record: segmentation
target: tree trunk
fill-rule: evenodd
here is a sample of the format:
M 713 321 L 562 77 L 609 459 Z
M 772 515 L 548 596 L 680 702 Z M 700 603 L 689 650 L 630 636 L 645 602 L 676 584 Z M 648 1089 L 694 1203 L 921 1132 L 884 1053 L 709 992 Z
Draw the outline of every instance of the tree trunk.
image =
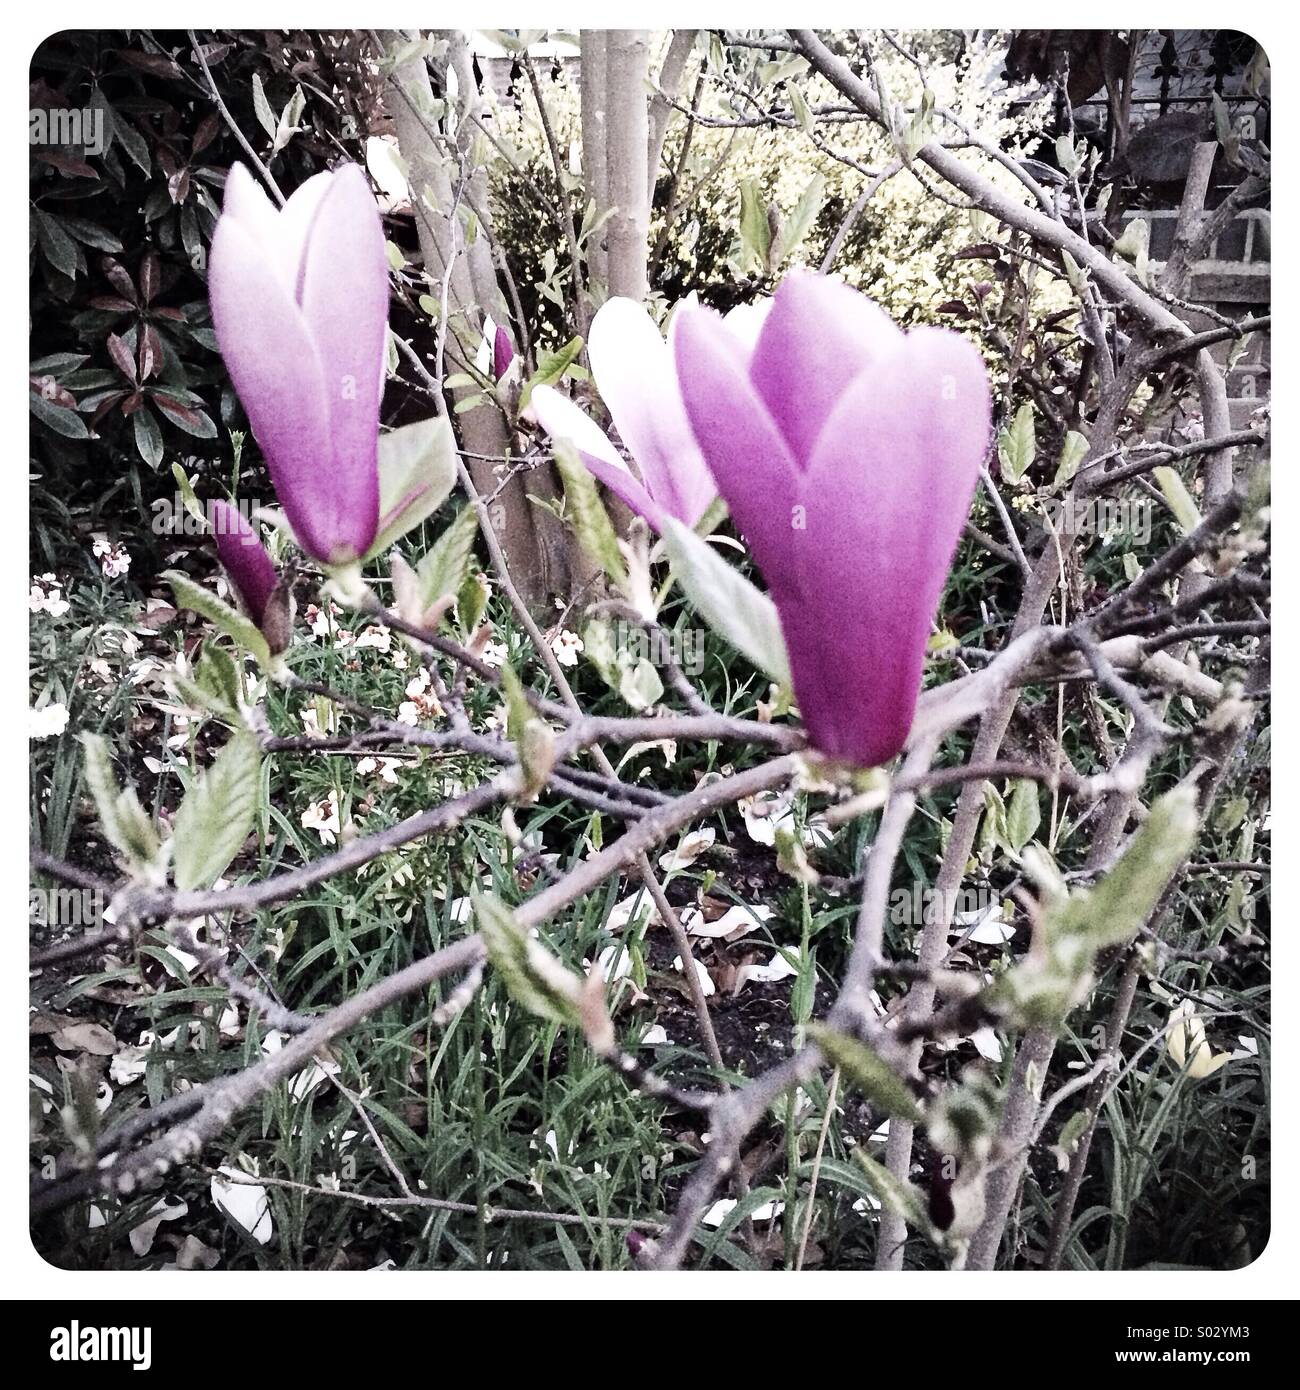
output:
M 580 37 L 580 86 L 582 155 L 585 192 L 597 220 L 608 210 L 609 202 L 606 174 L 606 30 L 582 30 Z M 589 289 L 594 295 L 599 284 L 602 294 L 608 285 L 608 259 L 605 247 L 606 226 L 600 224 L 585 244 Z
M 458 112 L 454 140 L 445 139 L 430 115 L 434 93 L 424 58 L 417 55 L 397 64 L 387 81 L 385 99 L 396 128 L 400 152 L 406 163 L 418 237 L 433 298 L 439 301 L 446 277 L 448 319 L 446 336 L 447 374 L 475 361 L 485 314 L 504 324 L 511 319 L 493 267 L 486 169 L 472 166 L 470 153 L 479 98 L 469 53 L 461 34 L 449 33 L 448 65 L 456 72 L 459 87 Z M 569 539 L 554 518 L 528 500 L 530 496 L 552 499 L 558 492 L 553 470 L 545 464 L 500 484 L 513 456 L 513 430 L 500 408 L 488 401 L 455 418 L 461 446 L 478 490 L 491 499 L 491 515 L 515 580 L 529 604 L 539 608 L 552 593 L 568 598 L 581 577 L 571 560 Z M 477 393 L 469 385 L 448 393 L 455 402 Z M 383 36 L 389 50 L 405 42 L 405 36 L 391 32 Z
M 610 30 L 606 35 L 605 165 L 610 215 L 605 225 L 608 254 L 608 284 L 610 294 L 643 302 L 647 292 L 648 228 L 648 175 L 649 121 L 646 85 L 648 78 L 649 38 L 648 31 Z
M 681 88 L 686 67 L 695 43 L 696 31 L 689 29 L 675 30 L 659 71 L 657 85 L 659 92 L 651 98 L 649 110 L 649 130 L 647 160 L 647 210 L 653 208 L 659 165 L 668 128 L 675 110 L 670 99 L 675 97 Z

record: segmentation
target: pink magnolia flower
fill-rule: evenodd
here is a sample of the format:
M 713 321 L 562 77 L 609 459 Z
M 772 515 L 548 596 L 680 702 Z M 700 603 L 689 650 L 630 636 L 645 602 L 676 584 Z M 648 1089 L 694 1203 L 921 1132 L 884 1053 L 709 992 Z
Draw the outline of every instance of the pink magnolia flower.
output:
M 711 311 L 688 304 L 677 312 L 674 351 L 678 383 L 695 438 L 776 603 L 790 660 L 797 700 L 812 744 L 831 757 L 861 766 L 881 765 L 901 749 L 911 727 L 930 627 L 973 494 L 990 435 L 990 398 L 986 371 L 976 348 L 954 332 L 926 327 L 903 333 L 881 309 L 841 282 L 803 271 L 785 277 L 750 348 Z
M 514 352 L 508 331 L 503 326 L 497 325 L 493 343 L 493 376 L 495 381 L 500 382 L 506 375 L 510 368 L 514 358 Z
M 257 626 L 261 627 L 269 601 L 279 579 L 273 563 L 253 528 L 237 508 L 222 500 L 210 500 L 207 505 L 208 520 L 214 538 L 219 559 L 235 592 L 248 615 Z
M 231 168 L 211 249 L 210 294 L 215 329 L 224 360 L 265 458 L 280 502 L 299 542 L 318 562 L 337 566 L 360 558 L 375 537 L 379 521 L 377 450 L 379 407 L 383 384 L 388 286 L 384 239 L 377 207 L 362 170 L 354 164 L 309 178 L 278 211 L 242 164 Z
M 529 400 L 538 420 L 552 437 L 569 439 L 592 474 L 658 531 L 665 513 L 693 527 L 718 493 L 686 417 L 673 366 L 671 346 L 675 333 L 675 318 L 666 343 L 650 314 L 633 300 L 615 297 L 604 303 L 592 321 L 587 350 L 597 387 L 623 443 L 635 462 L 641 477 L 635 476 L 605 432 L 559 391 L 543 385 L 534 389 Z M 741 318 L 728 325 L 741 333 Z

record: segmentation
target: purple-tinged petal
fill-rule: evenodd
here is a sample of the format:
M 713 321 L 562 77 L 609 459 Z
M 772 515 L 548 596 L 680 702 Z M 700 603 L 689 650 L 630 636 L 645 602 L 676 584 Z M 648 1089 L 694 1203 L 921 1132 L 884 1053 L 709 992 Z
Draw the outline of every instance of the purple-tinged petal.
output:
M 808 272 L 791 272 L 778 287 L 756 343 L 750 365 L 751 379 L 790 447 L 799 468 L 806 468 L 819 434 L 838 398 L 859 371 L 897 347 L 902 335 L 883 311 L 845 283 Z
M 500 382 L 509 370 L 514 358 L 514 352 L 510 337 L 506 329 L 498 325 L 495 332 L 493 348 L 493 364 L 494 380 Z
M 553 439 L 568 439 L 574 446 L 589 471 L 638 515 L 642 516 L 658 533 L 662 528 L 661 519 L 663 511 L 640 481 L 635 477 L 604 432 L 568 398 L 551 386 L 538 386 L 531 392 L 530 405 L 538 421 Z
M 612 492 L 636 514 L 644 519 L 657 534 L 662 532 L 664 515 L 669 515 L 634 476 L 625 469 L 614 467 L 607 462 L 578 449 L 579 456 L 593 476 Z
M 682 307 L 675 317 L 674 352 L 679 385 L 693 433 L 731 513 L 774 597 L 780 592 L 794 593 L 799 578 L 790 554 L 792 528 L 799 522 L 797 485 L 800 477 L 788 447 L 749 379 L 744 346 L 716 313 L 707 309 Z
M 990 403 L 985 370 L 977 351 L 960 336 L 943 330 L 919 329 L 908 335 L 898 350 L 860 374 L 830 414 L 803 484 L 807 528 L 794 534 L 794 556 L 802 577 L 799 608 L 781 610 L 800 710 L 813 743 L 829 755 L 867 767 L 885 762 L 901 749 L 912 722 L 931 625 L 977 481 L 990 432 Z
M 275 241 L 280 236 L 279 211 L 259 182 L 244 164 L 231 165 L 225 182 L 222 203 L 222 218 L 229 221 L 237 221 L 249 235 L 264 246 Z
M 222 216 L 216 225 L 211 248 L 209 287 L 214 325 L 225 364 L 265 457 L 272 481 L 290 524 L 303 548 L 317 560 L 328 561 L 338 538 L 328 405 L 319 355 L 301 313 L 261 245 L 247 232 L 245 219 Z
M 723 319 L 728 328 L 744 346 L 751 357 L 756 347 L 759 336 L 771 310 L 773 301 L 770 297 L 764 297 L 754 302 L 736 306 L 724 314 Z
M 904 337 L 876 307 L 842 284 L 801 273 L 782 282 L 751 354 L 743 332 L 753 323 L 726 324 L 702 309 L 678 311 L 674 350 L 680 388 L 697 441 L 776 601 L 790 660 L 796 695 L 812 744 L 828 755 L 858 765 L 880 765 L 901 750 L 912 723 L 930 627 L 988 444 L 991 411 L 986 373 L 976 349 L 955 333 L 924 328 Z
M 330 172 L 323 172 L 310 177 L 292 193 L 282 208 L 277 208 L 255 177 L 242 165 L 234 165 L 228 173 L 223 200 L 223 217 L 237 221 L 273 262 L 276 272 L 295 302 L 299 299 L 308 234 L 313 218 L 334 177 Z
M 321 172 L 308 179 L 293 192 L 277 215 L 276 236 L 274 244 L 277 263 L 296 300 L 301 299 L 309 235 L 317 213 L 335 178 L 331 172 Z
M 631 300 L 617 297 L 606 301 L 592 320 L 588 348 L 594 378 L 622 441 L 636 462 L 649 493 L 669 513 L 693 527 L 717 493 L 687 419 L 669 349 L 653 319 L 642 306 Z
M 567 438 L 583 453 L 600 459 L 615 469 L 630 473 L 627 465 L 602 429 L 567 397 L 553 387 L 543 385 L 535 387 L 529 398 L 530 406 L 538 421 L 552 438 Z
M 333 562 L 340 563 L 364 554 L 377 532 L 379 500 L 377 450 L 379 411 L 386 357 L 386 331 L 389 290 L 382 224 L 370 188 L 359 166 L 349 164 L 336 172 L 311 221 L 302 273 L 301 310 L 321 361 L 332 445 L 331 454 L 321 460 L 332 499 Z
M 221 500 L 210 500 L 207 506 L 207 515 L 220 561 L 248 616 L 260 627 L 271 595 L 278 581 L 276 569 L 254 530 L 238 509 Z

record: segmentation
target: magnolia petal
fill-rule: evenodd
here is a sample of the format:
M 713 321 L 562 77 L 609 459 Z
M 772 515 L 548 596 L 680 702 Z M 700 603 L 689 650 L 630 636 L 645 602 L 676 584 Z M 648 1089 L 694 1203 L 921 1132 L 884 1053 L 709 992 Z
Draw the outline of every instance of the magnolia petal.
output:
M 666 512 L 652 497 L 648 491 L 627 470 L 614 467 L 604 460 L 579 450 L 579 455 L 592 475 L 613 493 L 633 512 L 644 519 L 657 534 L 663 532 Z
M 759 336 L 771 310 L 773 301 L 770 297 L 765 297 L 755 302 L 736 306 L 723 316 L 723 320 L 729 330 L 744 347 L 751 357 L 757 345 Z
M 795 591 L 799 576 L 790 553 L 790 537 L 796 520 L 798 472 L 788 447 L 750 383 L 743 346 L 714 311 L 684 305 L 676 315 L 673 339 L 675 363 L 688 418 L 710 470 L 774 597 Z
M 333 184 L 335 176 L 328 172 L 321 172 L 311 177 L 296 189 L 276 215 L 275 237 L 272 244 L 281 274 L 294 297 L 300 302 L 310 234 L 319 208 Z
M 301 302 L 303 315 L 321 359 L 332 437 L 332 471 L 328 480 L 334 500 L 334 561 L 341 562 L 365 554 L 378 526 L 379 497 L 376 458 L 380 401 L 383 387 L 389 290 L 383 231 L 378 211 L 364 174 L 358 165 L 346 165 L 334 174 L 311 222 L 302 272 Z
M 500 382 L 506 375 L 514 358 L 514 352 L 508 331 L 502 326 L 497 325 L 493 340 L 493 370 L 494 380 Z
M 234 164 L 229 170 L 224 187 L 222 203 L 222 219 L 228 222 L 237 221 L 250 236 L 265 249 L 280 239 L 279 211 L 259 182 L 244 164 Z M 285 276 L 284 281 L 291 294 L 294 276 Z
M 250 618 L 260 627 L 268 601 L 278 581 L 275 567 L 254 530 L 235 507 L 221 500 L 210 500 L 207 506 L 208 519 L 214 538 L 219 559 Z
M 817 440 L 843 392 L 860 372 L 898 349 L 904 336 L 882 310 L 843 282 L 808 272 L 793 272 L 784 278 L 771 302 L 753 352 L 749 375 L 784 437 L 799 468 L 807 468 Z
M 900 349 L 860 374 L 831 413 L 816 450 L 803 492 L 806 526 L 790 543 L 800 574 L 801 609 L 782 613 L 799 706 L 811 738 L 823 752 L 859 765 L 874 766 L 888 760 L 902 747 L 912 722 L 930 627 L 969 507 L 988 442 L 990 405 L 983 365 L 974 349 L 957 335 L 938 330 L 916 330 Z
M 222 216 L 217 223 L 211 246 L 209 285 L 214 326 L 225 364 L 264 456 L 276 491 L 295 534 L 306 551 L 319 560 L 328 560 L 334 543 L 336 507 L 328 408 L 320 359 L 304 318 L 262 247 L 247 230 L 246 219 Z
M 333 176 L 327 171 L 314 175 L 297 188 L 281 208 L 277 208 L 258 181 L 244 165 L 234 165 L 228 174 L 223 200 L 223 217 L 237 219 L 270 258 L 283 284 L 296 301 L 300 296 L 302 270 L 309 231 L 317 209 L 331 184 Z
M 607 301 L 594 316 L 587 346 L 595 380 L 625 446 L 636 461 L 649 492 L 661 506 L 688 525 L 694 525 L 716 493 L 682 404 L 669 348 L 646 309 L 630 299 L 616 297 Z
M 568 438 L 581 453 L 601 460 L 614 468 L 630 474 L 627 465 L 604 432 L 567 397 L 553 387 L 541 385 L 534 388 L 530 397 L 530 405 L 538 421 L 552 438 Z

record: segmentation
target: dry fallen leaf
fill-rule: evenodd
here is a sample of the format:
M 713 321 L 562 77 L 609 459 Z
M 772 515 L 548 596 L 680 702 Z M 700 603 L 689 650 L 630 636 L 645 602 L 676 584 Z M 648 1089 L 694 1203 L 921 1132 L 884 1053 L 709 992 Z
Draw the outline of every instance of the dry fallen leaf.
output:
M 183 1200 L 170 1207 L 165 1199 L 160 1199 L 151 1208 L 145 1220 L 130 1230 L 129 1238 L 132 1249 L 137 1256 L 143 1257 L 150 1254 L 159 1225 L 163 1222 L 177 1219 L 188 1213 L 188 1206 Z
M 220 1251 L 208 1246 L 194 1235 L 187 1235 L 177 1249 L 175 1261 L 163 1265 L 162 1269 L 172 1269 L 187 1271 L 199 1269 L 208 1270 L 215 1268 L 220 1261 Z
M 714 994 L 716 990 L 715 984 L 707 969 L 700 961 L 692 958 L 692 964 L 696 970 L 703 994 L 706 998 Z M 674 968 L 680 972 L 684 972 L 682 958 L 678 955 L 674 960 Z
M 688 906 L 681 914 L 682 923 L 690 935 L 708 938 L 739 939 L 756 929 L 774 915 L 772 909 L 761 905 L 752 906 L 734 905 L 712 921 L 708 920 L 705 913 L 698 908 Z
M 224 1166 L 218 1170 L 223 1176 L 213 1176 L 210 1187 L 212 1200 L 219 1209 L 260 1244 L 266 1244 L 272 1237 L 274 1228 L 266 1188 L 250 1180 L 248 1175 L 235 1168 Z
M 717 834 L 711 827 L 691 832 L 683 836 L 676 848 L 660 856 L 658 863 L 665 872 L 672 872 L 688 868 L 713 846 Z
M 52 1039 L 55 1046 L 63 1051 L 77 1051 L 110 1058 L 118 1049 L 118 1043 L 110 1031 L 98 1023 L 82 1022 L 65 1027 L 53 1034 Z
M 776 951 L 767 965 L 749 964 L 742 966 L 738 971 L 733 992 L 737 993 L 749 982 L 768 983 L 777 982 L 797 975 L 798 971 L 781 952 Z

